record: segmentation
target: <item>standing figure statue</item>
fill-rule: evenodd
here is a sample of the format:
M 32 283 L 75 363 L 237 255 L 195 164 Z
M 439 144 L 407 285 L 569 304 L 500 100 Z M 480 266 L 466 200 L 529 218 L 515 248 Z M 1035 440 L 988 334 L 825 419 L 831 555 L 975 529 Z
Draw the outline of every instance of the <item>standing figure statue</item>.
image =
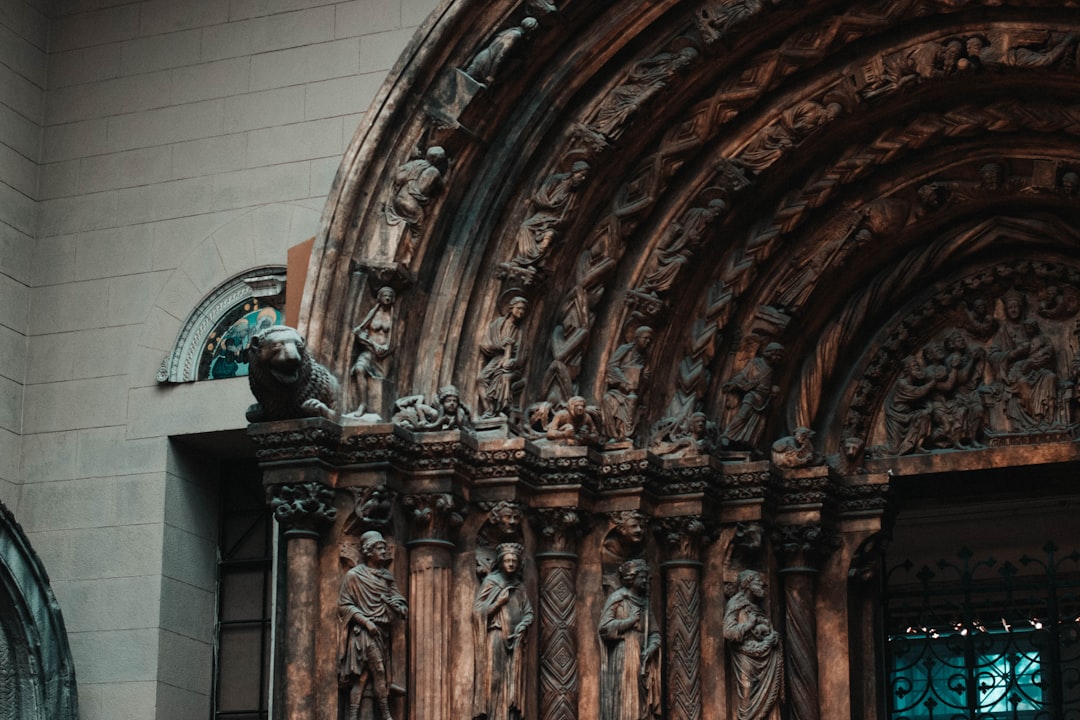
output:
M 443 191 L 446 156 L 444 148 L 432 145 L 426 152 L 424 157 L 410 160 L 397 169 L 392 186 L 392 195 L 384 210 L 386 222 L 389 226 L 404 225 L 405 230 L 397 254 L 400 262 L 407 264 L 411 261 L 415 248 L 416 240 L 422 230 L 427 213 L 427 207 L 436 196 Z
M 634 340 L 617 348 L 607 365 L 606 378 L 607 389 L 601 400 L 604 431 L 609 443 L 623 442 L 631 438 L 636 428 L 639 398 L 638 394 L 642 381 L 648 379 L 649 373 L 646 367 L 648 349 L 652 342 L 653 330 L 647 326 L 639 326 L 634 334 Z
M 528 631 L 534 619 L 533 610 L 521 578 L 521 571 L 524 549 L 520 543 L 501 543 L 497 548 L 498 563 L 496 569 L 486 575 L 477 593 L 473 606 L 476 654 L 473 683 L 474 689 L 472 717 L 490 720 L 520 720 L 524 717 L 526 699 L 524 647 Z
M 765 586 L 761 574 L 753 570 L 742 570 L 738 576 L 738 591 L 727 602 L 722 632 L 729 644 L 737 685 L 738 705 L 737 720 L 763 720 L 777 703 L 783 700 L 784 680 L 783 655 L 780 638 L 761 606 L 765 593 Z
M 780 343 L 770 342 L 764 349 L 762 356 L 753 358 L 737 373 L 728 381 L 722 385 L 723 390 L 739 398 L 735 401 L 737 408 L 725 428 L 721 441 L 723 446 L 752 447 L 756 442 L 764 426 L 765 414 L 774 396 L 779 393 L 780 388 L 772 383 L 775 366 L 783 359 L 784 347 Z
M 405 599 L 399 592 L 392 574 L 388 568 L 392 558 L 387 542 L 378 531 L 368 531 L 360 537 L 361 562 L 346 573 L 340 589 L 338 610 L 342 640 L 339 662 L 339 680 L 349 688 L 349 708 L 347 720 L 393 720 L 389 707 L 391 668 L 390 661 L 391 647 L 389 634 L 392 621 L 406 619 L 408 609 Z
M 485 361 L 477 377 L 480 399 L 481 417 L 488 418 L 506 414 L 524 384 L 523 373 L 526 354 L 522 344 L 522 321 L 527 311 L 528 301 L 522 296 L 511 298 L 505 316 L 496 319 L 490 323 L 481 341 L 480 352 Z
M 602 610 L 599 626 L 601 644 L 600 699 L 600 720 L 651 720 L 661 716 L 660 639 L 658 625 L 650 607 L 648 592 L 649 577 L 648 566 L 642 558 L 623 562 L 619 569 L 621 587 L 610 594 Z
M 353 333 L 360 348 L 357 358 L 350 371 L 356 383 L 358 403 L 353 415 L 362 415 L 367 412 L 382 413 L 382 381 L 388 377 L 388 367 L 391 350 L 391 334 L 393 322 L 393 308 L 396 296 L 392 287 L 384 286 L 378 290 L 376 303 L 354 329 Z

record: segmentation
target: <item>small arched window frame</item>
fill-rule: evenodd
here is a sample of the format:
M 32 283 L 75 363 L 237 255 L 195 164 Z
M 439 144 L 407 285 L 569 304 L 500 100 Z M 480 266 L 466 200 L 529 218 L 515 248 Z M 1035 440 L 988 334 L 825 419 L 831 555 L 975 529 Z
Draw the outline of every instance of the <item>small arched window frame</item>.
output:
M 255 268 L 235 276 L 212 291 L 189 315 L 177 338 L 172 351 L 163 361 L 157 376 L 158 383 L 179 383 L 247 375 L 246 351 L 251 337 L 259 327 L 283 323 L 286 268 L 276 265 Z

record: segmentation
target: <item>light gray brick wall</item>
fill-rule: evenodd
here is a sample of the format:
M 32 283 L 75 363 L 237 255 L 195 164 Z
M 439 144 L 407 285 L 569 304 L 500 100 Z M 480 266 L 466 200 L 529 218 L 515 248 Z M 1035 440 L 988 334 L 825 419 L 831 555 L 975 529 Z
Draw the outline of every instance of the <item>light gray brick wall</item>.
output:
M 48 21 L 44 1 L 4 0 L 0 5 L 0 501 L 17 512 L 20 457 L 20 437 L 22 430 L 28 342 L 27 337 L 32 267 L 40 170 L 42 126 L 46 95 Z
M 189 312 L 220 283 L 253 266 L 285 263 L 287 248 L 313 235 L 340 157 L 389 68 L 436 0 L 53 0 L 49 20 L 27 0 L 0 0 L 0 499 L 12 506 L 49 572 L 66 619 L 78 674 L 82 720 L 206 717 L 210 692 L 217 502 L 212 467 L 201 466 L 169 442 L 169 436 L 241 428 L 250 395 L 244 379 L 161 388 L 154 376 Z

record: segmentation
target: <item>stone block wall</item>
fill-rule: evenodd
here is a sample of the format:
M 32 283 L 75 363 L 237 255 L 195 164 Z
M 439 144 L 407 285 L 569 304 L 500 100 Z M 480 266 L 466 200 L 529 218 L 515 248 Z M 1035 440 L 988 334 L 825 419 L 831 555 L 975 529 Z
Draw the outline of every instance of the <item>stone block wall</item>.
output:
M 27 365 L 27 329 L 30 294 L 30 271 L 35 231 L 39 163 L 47 69 L 48 20 L 44 1 L 4 0 L 0 5 L 0 500 L 13 510 L 18 503 L 19 459 L 19 435 L 22 427 L 24 385 Z
M 189 312 L 219 284 L 250 267 L 285 263 L 287 248 L 314 235 L 330 183 L 362 114 L 433 0 L 154 0 L 143 2 L 84 0 L 0 0 L 0 499 L 13 509 L 50 575 L 70 632 L 84 719 L 205 717 L 210 704 L 217 520 L 216 470 L 170 445 L 169 436 L 241 428 L 250 395 L 244 378 L 164 388 L 154 378 Z

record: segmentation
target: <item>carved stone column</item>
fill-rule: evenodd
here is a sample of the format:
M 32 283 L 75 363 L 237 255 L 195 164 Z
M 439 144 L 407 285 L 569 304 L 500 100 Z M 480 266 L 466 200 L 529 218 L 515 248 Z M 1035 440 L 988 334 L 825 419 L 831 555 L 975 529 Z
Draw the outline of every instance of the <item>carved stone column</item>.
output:
M 821 559 L 833 549 L 832 538 L 826 535 L 820 525 L 783 525 L 776 529 L 776 548 L 781 564 L 780 574 L 783 581 L 785 606 L 785 652 L 789 702 L 792 720 L 820 720 L 817 634 L 815 608 L 816 602 L 816 581 Z
M 312 720 L 315 716 L 316 703 L 314 682 L 316 659 L 316 629 L 318 613 L 318 544 L 321 533 L 331 525 L 336 515 L 333 490 L 324 484 L 312 481 L 293 484 L 275 485 L 268 489 L 269 501 L 277 520 L 284 530 L 286 560 L 285 637 L 285 664 L 286 686 L 284 716 L 286 720 Z
M 701 548 L 705 527 L 698 516 L 680 516 L 660 520 L 659 536 L 664 554 L 662 565 L 666 592 L 665 627 L 666 631 L 664 661 L 666 678 L 666 705 L 669 709 L 669 720 L 700 720 L 702 713 L 701 666 Z
M 462 523 L 461 504 L 458 498 L 448 492 L 405 496 L 404 503 L 411 521 L 411 537 L 407 544 L 409 551 L 409 638 L 410 680 L 408 689 L 410 720 L 449 720 L 451 711 L 451 660 L 450 653 L 451 629 L 448 623 L 451 617 L 452 552 L 454 545 L 450 538 L 453 530 Z
M 575 720 L 577 716 L 579 692 L 576 601 L 577 545 L 584 528 L 583 518 L 575 507 L 537 509 L 533 518 L 538 532 L 539 545 L 537 555 L 540 580 L 539 607 L 540 629 L 540 720 Z

